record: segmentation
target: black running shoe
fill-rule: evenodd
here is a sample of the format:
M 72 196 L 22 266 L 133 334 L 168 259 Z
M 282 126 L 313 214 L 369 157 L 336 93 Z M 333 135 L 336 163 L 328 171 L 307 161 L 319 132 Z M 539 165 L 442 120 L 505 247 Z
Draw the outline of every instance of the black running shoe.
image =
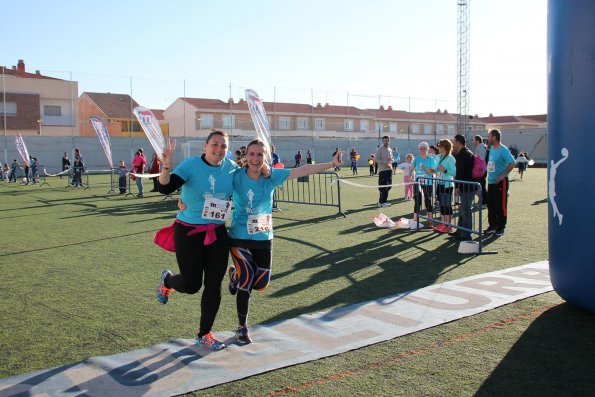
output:
M 236 340 L 240 343 L 244 344 L 248 344 L 252 342 L 252 340 L 249 335 L 249 330 L 246 324 L 237 328 L 235 335 Z

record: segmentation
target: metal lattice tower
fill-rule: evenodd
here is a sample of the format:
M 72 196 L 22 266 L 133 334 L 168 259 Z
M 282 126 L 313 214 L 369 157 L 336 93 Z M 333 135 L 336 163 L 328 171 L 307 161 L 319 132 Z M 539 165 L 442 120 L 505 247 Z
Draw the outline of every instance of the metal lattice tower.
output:
M 458 0 L 458 40 L 457 44 L 458 58 L 457 70 L 458 74 L 457 89 L 458 87 L 457 100 L 457 133 L 464 135 L 469 143 L 469 133 L 468 129 L 469 119 L 469 48 L 470 26 L 470 0 Z

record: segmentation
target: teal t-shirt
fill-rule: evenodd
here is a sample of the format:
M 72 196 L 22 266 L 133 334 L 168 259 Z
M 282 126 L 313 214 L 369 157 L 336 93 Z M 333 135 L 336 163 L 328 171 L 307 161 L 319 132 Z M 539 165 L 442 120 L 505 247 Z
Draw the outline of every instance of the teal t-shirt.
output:
M 435 157 L 436 165 L 436 178 L 453 180 L 456 174 L 456 159 L 451 155 L 447 155 L 442 161 L 442 155 L 440 154 Z M 453 183 L 451 182 L 438 181 L 437 183 L 446 187 L 453 187 Z M 440 170 L 440 165 L 446 169 L 444 172 Z
M 171 172 L 182 178 L 185 182 L 182 188 L 181 199 L 187 206 L 186 210 L 177 212 L 177 220 L 191 224 L 224 224 L 227 219 L 207 219 L 202 216 L 206 198 L 214 198 L 228 201 L 233 191 L 233 176 L 236 170 L 240 170 L 240 167 L 232 161 L 226 158 L 219 167 L 210 165 L 201 157 L 192 157 L 185 160 Z
M 489 160 L 487 166 L 488 180 L 488 184 L 495 184 L 498 176 L 502 174 L 508 165 L 515 162 L 514 158 L 507 147 L 502 145 L 497 149 L 491 148 L 489 154 Z
M 270 177 L 266 178 L 262 176 L 257 180 L 249 178 L 245 169 L 235 173 L 233 183 L 234 190 L 233 199 L 234 207 L 230 229 L 230 237 L 234 239 L 255 240 L 270 240 L 273 238 L 272 223 L 272 215 L 273 197 L 274 191 L 277 186 L 281 185 L 289 178 L 291 170 L 287 169 L 280 169 L 272 168 Z M 270 221 L 270 227 L 265 227 L 266 221 Z
M 426 169 L 436 169 L 436 162 L 432 157 L 428 156 L 424 159 L 420 156 L 414 158 L 413 165 L 415 168 L 415 177 L 423 177 L 430 178 L 434 176 L 421 169 L 421 165 L 425 165 Z M 429 179 L 422 183 L 426 185 L 431 185 L 432 183 Z

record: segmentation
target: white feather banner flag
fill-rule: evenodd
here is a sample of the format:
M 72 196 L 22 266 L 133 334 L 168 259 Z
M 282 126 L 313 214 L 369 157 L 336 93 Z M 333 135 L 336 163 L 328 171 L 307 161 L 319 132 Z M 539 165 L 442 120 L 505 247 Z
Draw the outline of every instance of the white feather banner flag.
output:
M 267 163 L 271 164 L 271 160 L 270 137 L 268 120 L 266 116 L 266 112 L 263 104 L 257 93 L 250 89 L 245 90 L 245 95 L 249 110 L 256 130 L 257 138 L 260 138 L 268 147 Z
M 29 163 L 30 159 L 27 148 L 23 139 L 20 133 L 19 132 L 15 138 L 15 141 L 16 147 L 20 155 L 24 162 Z
M 155 152 L 161 159 L 165 144 L 165 140 L 158 121 L 154 115 L 149 109 L 140 106 L 133 109 L 133 114 L 135 115 L 147 137 Z
M 101 144 L 110 166 L 112 169 L 114 168 L 112 159 L 110 138 L 109 137 L 109 133 L 106 126 L 100 118 L 96 116 L 90 117 L 90 121 L 94 128 Z

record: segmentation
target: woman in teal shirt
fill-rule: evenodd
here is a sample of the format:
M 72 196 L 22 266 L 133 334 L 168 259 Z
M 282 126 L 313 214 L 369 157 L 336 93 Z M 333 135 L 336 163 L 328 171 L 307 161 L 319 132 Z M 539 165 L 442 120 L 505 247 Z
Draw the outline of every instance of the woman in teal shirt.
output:
M 273 195 L 276 187 L 281 185 L 287 180 L 320 172 L 329 168 L 342 166 L 341 157 L 344 151 L 337 151 L 331 163 L 309 164 L 298 168 L 288 169 L 281 169 L 273 168 L 269 179 L 262 176 L 264 167 L 269 167 L 266 162 L 268 147 L 262 140 L 256 139 L 249 143 L 246 154 L 247 167 L 234 174 L 233 183 L 234 187 L 233 198 L 234 208 L 230 227 L 231 247 L 231 252 L 234 265 L 229 268 L 230 281 L 229 286 L 230 293 L 237 294 L 236 300 L 239 325 L 236 331 L 236 339 L 241 343 L 251 343 L 247 321 L 249 310 L 250 297 L 252 290 L 265 290 L 269 284 L 271 275 L 273 230 L 272 217 Z
M 431 179 L 424 179 L 414 185 L 415 193 L 415 199 L 413 220 L 418 221 L 418 215 L 421 209 L 422 199 L 422 192 L 424 197 L 424 202 L 426 209 L 428 218 L 432 219 L 433 214 L 432 207 L 433 188 Z M 427 142 L 421 142 L 418 147 L 420 155 L 416 156 L 412 164 L 415 168 L 415 181 L 417 182 L 417 177 L 432 178 L 434 171 L 436 167 L 436 163 L 434 159 L 428 155 L 429 146 Z M 432 227 L 432 222 L 429 221 L 427 226 Z
M 439 140 L 438 146 L 439 152 L 435 159 L 437 165 L 435 171 L 437 179 L 442 179 L 453 180 L 456 173 L 456 161 L 452 154 L 452 142 L 447 139 Z M 452 204 L 453 182 L 443 181 L 437 181 L 437 194 L 440 207 L 441 221 L 447 223 L 451 223 L 453 210 L 452 209 Z M 442 233 L 447 233 L 451 231 L 450 227 L 444 224 L 440 224 L 433 229 Z

